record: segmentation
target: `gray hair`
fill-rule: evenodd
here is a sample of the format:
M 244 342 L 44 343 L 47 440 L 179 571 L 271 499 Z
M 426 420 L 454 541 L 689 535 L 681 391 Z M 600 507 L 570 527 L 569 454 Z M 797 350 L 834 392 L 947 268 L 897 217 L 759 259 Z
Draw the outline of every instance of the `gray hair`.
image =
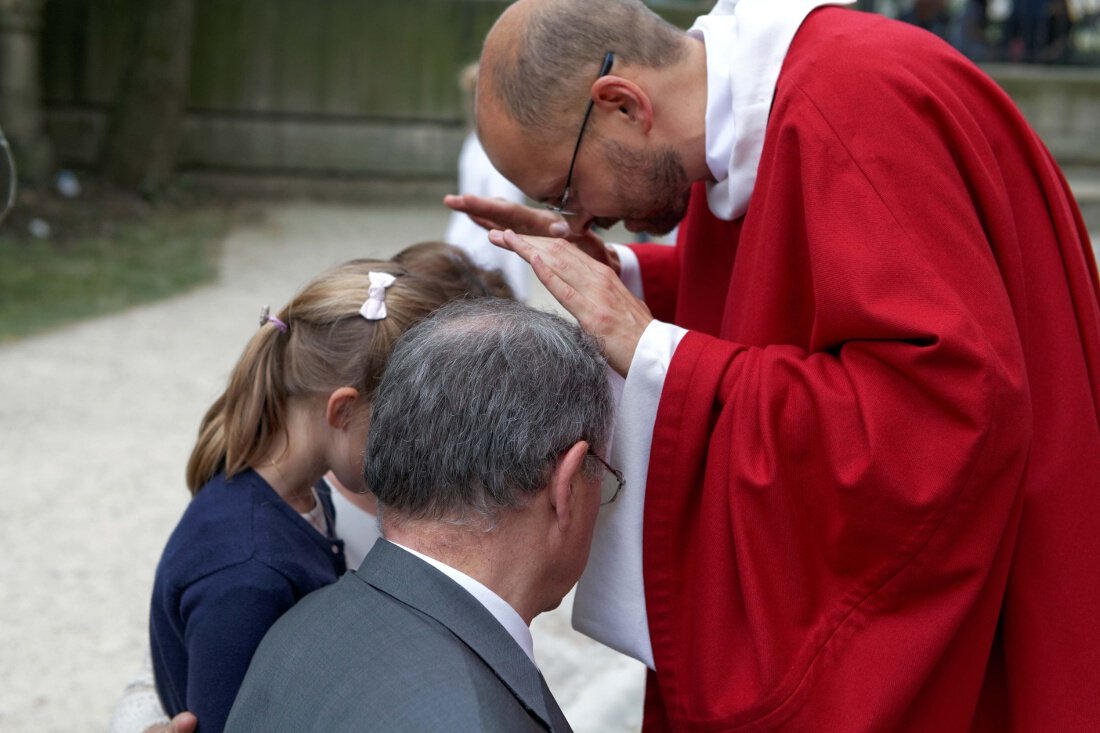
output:
M 438 520 L 458 524 L 492 524 L 502 511 L 521 507 L 544 486 L 563 452 L 582 439 L 598 450 L 607 446 L 613 409 L 605 362 L 596 340 L 561 317 L 506 300 L 484 298 L 450 303 L 407 332 L 398 342 L 377 389 L 363 475 L 389 520 Z M 601 469 L 588 461 L 585 468 L 594 473 Z
M 503 107 L 514 120 L 533 131 L 562 132 L 571 124 L 580 125 L 583 104 L 607 52 L 614 52 L 616 64 L 632 64 L 653 68 L 677 62 L 684 54 L 684 32 L 663 19 L 638 0 L 556 0 L 533 7 L 524 29 L 522 41 L 511 53 L 495 54 L 491 65 L 486 66 L 494 90 Z

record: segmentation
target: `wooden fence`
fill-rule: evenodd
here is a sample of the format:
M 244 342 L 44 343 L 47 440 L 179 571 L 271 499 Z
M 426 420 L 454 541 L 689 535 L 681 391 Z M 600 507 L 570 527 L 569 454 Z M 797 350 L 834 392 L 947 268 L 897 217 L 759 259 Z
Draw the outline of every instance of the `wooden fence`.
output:
M 477 57 L 484 34 L 508 2 L 504 0 L 198 0 L 191 83 L 180 161 L 182 170 L 269 175 L 396 180 L 452 179 L 464 127 L 463 100 L 457 81 L 458 70 Z M 134 44 L 138 16 L 147 0 L 48 0 L 42 40 L 42 67 L 47 127 L 63 164 L 90 168 L 96 161 L 111 109 Z M 1060 160 L 1073 164 L 1100 165 L 1100 70 L 1090 69 L 991 67 L 991 72 L 1009 89 Z M 657 6 L 660 13 L 684 28 L 712 3 L 670 2 Z

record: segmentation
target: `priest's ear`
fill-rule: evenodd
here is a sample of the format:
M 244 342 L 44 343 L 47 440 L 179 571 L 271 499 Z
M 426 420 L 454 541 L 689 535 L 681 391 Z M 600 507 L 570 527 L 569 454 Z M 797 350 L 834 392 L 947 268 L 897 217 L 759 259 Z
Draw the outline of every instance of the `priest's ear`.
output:
M 598 78 L 592 85 L 592 99 L 595 107 L 603 117 L 636 128 L 639 133 L 648 134 L 653 124 L 653 110 L 651 98 L 642 88 L 632 81 L 621 77 L 611 75 Z

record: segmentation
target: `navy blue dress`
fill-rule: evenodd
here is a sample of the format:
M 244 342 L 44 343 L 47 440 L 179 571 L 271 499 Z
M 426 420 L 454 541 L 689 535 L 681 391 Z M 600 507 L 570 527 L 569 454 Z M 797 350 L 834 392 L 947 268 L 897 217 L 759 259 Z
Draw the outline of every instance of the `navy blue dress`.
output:
M 325 511 L 330 536 L 324 536 L 292 508 L 254 471 L 248 470 L 229 479 L 219 473 L 196 494 L 167 543 L 156 572 L 150 615 L 151 648 L 157 691 L 169 716 L 188 709 L 197 715 L 200 733 L 220 733 L 254 652 L 270 625 L 305 595 L 338 579 L 346 571 L 342 542 L 332 535 L 334 515 L 328 489 L 321 480 L 317 492 Z

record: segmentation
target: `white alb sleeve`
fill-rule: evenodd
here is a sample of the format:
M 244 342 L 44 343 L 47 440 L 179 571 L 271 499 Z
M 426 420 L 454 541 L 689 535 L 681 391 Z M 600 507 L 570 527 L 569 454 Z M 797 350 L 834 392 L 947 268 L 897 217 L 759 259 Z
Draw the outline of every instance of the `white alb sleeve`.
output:
M 654 320 L 647 328 L 636 350 L 624 383 L 621 378 L 621 397 L 618 402 L 609 463 L 624 472 L 625 485 L 617 502 L 601 508 L 588 564 L 578 584 L 574 601 L 572 623 L 578 631 L 645 664 L 650 670 L 655 668 L 648 630 L 642 568 L 643 513 L 653 429 L 665 378 L 676 348 L 687 331 L 677 326 Z

